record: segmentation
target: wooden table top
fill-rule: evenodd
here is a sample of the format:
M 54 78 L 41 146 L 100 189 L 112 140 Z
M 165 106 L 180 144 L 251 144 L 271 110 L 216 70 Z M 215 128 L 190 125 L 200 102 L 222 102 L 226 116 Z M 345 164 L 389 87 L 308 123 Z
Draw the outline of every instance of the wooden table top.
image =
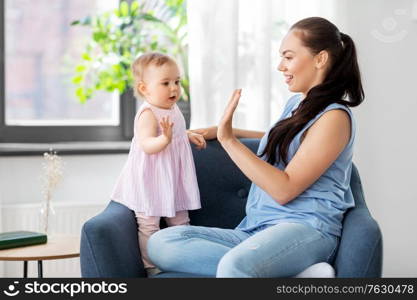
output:
M 41 260 L 47 260 L 69 258 L 78 257 L 80 249 L 80 237 L 73 235 L 50 235 L 48 239 L 47 243 L 43 244 L 34 245 L 0 250 L 0 260 L 7 261 L 18 261 Z

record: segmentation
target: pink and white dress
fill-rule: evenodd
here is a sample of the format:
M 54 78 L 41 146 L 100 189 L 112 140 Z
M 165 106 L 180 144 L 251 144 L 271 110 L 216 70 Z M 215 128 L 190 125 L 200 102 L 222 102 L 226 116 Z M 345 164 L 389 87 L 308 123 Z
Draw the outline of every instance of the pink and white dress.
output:
M 148 216 L 174 217 L 177 211 L 201 209 L 200 197 L 196 175 L 195 167 L 190 144 L 188 139 L 184 117 L 176 104 L 170 109 L 162 109 L 154 106 L 145 101 L 136 113 L 134 124 L 134 133 L 128 157 L 111 195 L 112 200 L 122 203 L 135 212 L 141 212 Z M 169 120 L 174 123 L 172 141 L 165 149 L 155 154 L 148 154 L 143 151 L 138 143 L 137 132 L 136 124 L 141 113 L 147 109 L 151 110 L 159 122 L 164 117 L 169 116 Z M 158 126 L 158 136 L 162 131 Z

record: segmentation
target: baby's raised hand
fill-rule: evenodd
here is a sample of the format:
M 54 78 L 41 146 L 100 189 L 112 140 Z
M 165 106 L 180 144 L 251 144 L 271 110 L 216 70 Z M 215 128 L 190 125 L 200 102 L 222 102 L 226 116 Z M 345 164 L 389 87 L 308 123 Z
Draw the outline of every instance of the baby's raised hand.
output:
M 205 139 L 202 134 L 195 133 L 191 131 L 188 131 L 188 137 L 190 142 L 196 145 L 197 149 L 201 149 L 206 148 L 206 143 Z
M 172 139 L 172 128 L 174 124 L 169 121 L 169 116 L 165 117 L 164 116 L 160 122 L 161 129 L 162 133 L 162 135 L 166 137 L 168 141 L 168 143 L 170 143 Z

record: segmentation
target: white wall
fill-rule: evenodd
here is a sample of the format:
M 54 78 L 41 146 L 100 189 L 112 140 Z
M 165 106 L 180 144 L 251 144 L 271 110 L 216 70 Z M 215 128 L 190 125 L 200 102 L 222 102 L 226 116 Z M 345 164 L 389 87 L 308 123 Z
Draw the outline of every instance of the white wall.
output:
M 384 237 L 384 257 L 383 276 L 388 277 L 417 277 L 417 235 L 414 231 L 417 227 L 417 194 L 414 190 L 417 166 L 417 140 L 415 111 L 417 111 L 417 97 L 415 89 L 417 85 L 417 20 L 412 20 L 412 6 L 417 4 L 415 0 L 402 0 L 398 1 L 384 0 L 349 1 L 345 0 L 339 13 L 344 17 L 343 28 L 356 42 L 365 89 L 366 97 L 365 102 L 354 111 L 358 125 L 356 147 L 354 160 L 359 169 L 365 192 L 366 201 L 375 219 L 379 222 Z
M 63 178 L 53 193 L 53 201 L 66 202 L 84 202 L 103 203 L 108 202 L 112 188 L 127 157 L 127 154 L 121 154 L 109 155 L 76 155 L 62 156 L 64 165 L 63 168 Z M 42 155 L 37 156 L 21 157 L 0 157 L 0 198 L 3 204 L 30 203 L 36 203 L 42 201 L 41 175 L 43 171 L 42 167 L 44 159 Z

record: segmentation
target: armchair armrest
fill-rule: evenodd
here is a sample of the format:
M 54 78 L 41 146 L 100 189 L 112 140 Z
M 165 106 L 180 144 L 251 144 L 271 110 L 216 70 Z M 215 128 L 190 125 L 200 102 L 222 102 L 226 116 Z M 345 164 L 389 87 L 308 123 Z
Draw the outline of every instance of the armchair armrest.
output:
M 349 210 L 344 218 L 343 232 L 334 266 L 336 270 L 337 277 L 381 277 L 382 269 L 382 259 L 383 255 L 382 236 L 380 229 L 377 223 L 371 216 L 366 206 Z
M 83 225 L 81 233 L 81 242 L 80 257 L 82 277 L 146 277 L 143 264 L 140 258 L 140 252 L 138 244 L 137 226 L 134 213 L 123 205 L 113 201 L 111 201 L 103 212 L 89 220 Z

